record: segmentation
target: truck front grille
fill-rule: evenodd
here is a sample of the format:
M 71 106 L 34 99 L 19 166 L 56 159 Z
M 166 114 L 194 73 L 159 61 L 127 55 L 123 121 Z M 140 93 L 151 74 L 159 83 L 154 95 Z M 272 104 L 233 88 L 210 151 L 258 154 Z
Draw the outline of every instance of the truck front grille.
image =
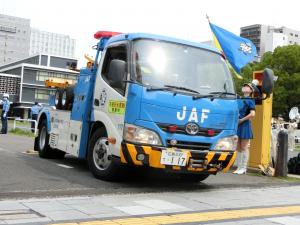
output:
M 180 149 L 195 150 L 201 151 L 202 150 L 209 150 L 211 145 L 210 143 L 206 143 L 192 142 L 181 141 L 177 141 L 177 143 L 172 145 L 171 142 L 171 140 L 167 140 L 167 147 L 170 148 L 176 148 Z
M 221 130 L 206 128 L 199 128 L 199 132 L 193 136 L 197 136 L 212 137 L 217 135 L 222 132 L 221 131 Z M 191 135 L 187 133 L 186 130 L 185 126 L 181 126 L 169 124 L 163 124 L 159 123 L 161 124 L 157 124 L 160 128 L 162 130 L 165 132 L 169 132 L 168 129 L 169 126 L 176 126 L 177 128 L 176 132 L 173 133 L 180 134 Z M 209 135 L 209 130 L 212 131 L 213 131 L 213 135 Z

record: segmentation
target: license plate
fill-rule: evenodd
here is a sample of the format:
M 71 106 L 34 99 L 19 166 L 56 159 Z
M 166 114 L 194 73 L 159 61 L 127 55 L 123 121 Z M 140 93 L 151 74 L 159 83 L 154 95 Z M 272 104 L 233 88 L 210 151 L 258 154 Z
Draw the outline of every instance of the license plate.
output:
M 161 159 L 161 164 L 166 165 L 182 166 L 186 166 L 188 160 L 188 156 L 187 152 L 180 151 L 176 150 L 162 150 Z

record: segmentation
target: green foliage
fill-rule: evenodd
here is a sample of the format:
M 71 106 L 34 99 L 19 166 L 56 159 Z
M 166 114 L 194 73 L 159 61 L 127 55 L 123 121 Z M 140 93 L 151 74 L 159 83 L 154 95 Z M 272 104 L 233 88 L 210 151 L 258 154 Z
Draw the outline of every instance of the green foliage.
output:
M 26 131 L 19 128 L 15 128 L 17 129 L 12 129 L 8 132 L 11 134 L 30 137 L 36 137 L 33 135 L 35 134 L 30 131 Z
M 262 69 L 268 68 L 273 69 L 275 76 L 278 76 L 278 80 L 275 84 L 274 90 L 273 111 L 273 116 L 277 117 L 280 113 L 288 121 L 288 113 L 290 109 L 294 106 L 300 107 L 300 46 L 296 45 L 288 45 L 290 46 L 277 47 L 273 53 L 269 52 L 265 53 L 262 58 L 260 63 L 251 63 L 244 67 L 241 73 L 243 77 L 242 80 L 235 78 L 236 90 L 239 92 L 241 88 L 242 84 L 248 82 L 252 80 L 252 75 L 253 71 L 264 70 Z

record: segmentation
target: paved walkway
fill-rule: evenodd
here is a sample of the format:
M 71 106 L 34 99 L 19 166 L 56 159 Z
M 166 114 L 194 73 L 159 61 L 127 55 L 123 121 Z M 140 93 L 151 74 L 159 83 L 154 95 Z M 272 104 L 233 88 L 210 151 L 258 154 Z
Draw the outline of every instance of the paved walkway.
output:
M 144 224 L 181 224 L 193 222 L 192 224 L 202 224 L 207 222 L 221 224 L 300 224 L 300 186 L 291 186 L 289 187 L 283 187 L 247 189 L 232 189 L 216 190 L 205 192 L 174 192 L 139 194 L 88 196 L 83 196 L 67 198 L 12 200 L 0 201 L 0 224 L 19 224 L 24 223 L 47 224 L 70 222 L 74 224 Z M 251 219 L 251 223 L 245 222 Z

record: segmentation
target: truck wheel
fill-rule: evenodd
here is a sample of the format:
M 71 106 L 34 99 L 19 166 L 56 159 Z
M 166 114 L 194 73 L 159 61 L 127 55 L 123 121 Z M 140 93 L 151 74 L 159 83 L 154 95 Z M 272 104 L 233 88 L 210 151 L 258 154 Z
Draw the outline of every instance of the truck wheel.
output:
M 39 127 L 39 131 L 37 139 L 37 149 L 41 158 L 49 158 L 51 155 L 50 150 L 51 152 L 51 149 L 49 145 L 49 135 L 47 131 L 47 124 L 46 120 L 43 120 L 40 125 Z
M 73 109 L 72 108 L 72 107 L 74 100 L 74 86 L 70 86 L 72 87 L 68 87 L 66 91 L 67 93 L 68 109 L 69 110 Z
M 55 105 L 56 109 L 61 109 L 62 105 L 62 98 L 63 90 L 61 89 L 57 89 L 55 93 Z
M 63 110 L 67 109 L 67 96 L 66 89 L 62 89 L 64 90 L 60 90 L 62 91 L 61 102 L 61 109 L 65 109 Z
M 65 110 L 71 110 L 74 99 L 74 87 L 69 87 L 64 90 L 62 100 L 63 98 L 62 103 L 63 107 L 61 107 Z
M 35 147 L 38 152 L 39 152 L 39 156 L 42 158 L 64 158 L 64 157 L 66 153 L 62 151 L 56 149 L 52 149 L 49 144 L 49 135 L 47 131 L 47 124 L 46 120 L 43 120 L 40 125 L 39 127 L 39 131 L 38 136 L 35 141 Z
M 180 176 L 181 180 L 185 181 L 186 182 L 190 182 L 195 183 L 200 182 L 204 180 L 209 177 L 209 174 L 181 174 Z
M 91 138 L 89 142 L 88 154 L 87 158 L 89 167 L 92 173 L 95 177 L 99 179 L 111 181 L 116 179 L 118 174 L 119 166 L 117 163 L 112 160 L 112 157 L 109 148 L 108 140 L 107 139 L 107 135 L 104 128 L 98 128 L 94 133 Z

